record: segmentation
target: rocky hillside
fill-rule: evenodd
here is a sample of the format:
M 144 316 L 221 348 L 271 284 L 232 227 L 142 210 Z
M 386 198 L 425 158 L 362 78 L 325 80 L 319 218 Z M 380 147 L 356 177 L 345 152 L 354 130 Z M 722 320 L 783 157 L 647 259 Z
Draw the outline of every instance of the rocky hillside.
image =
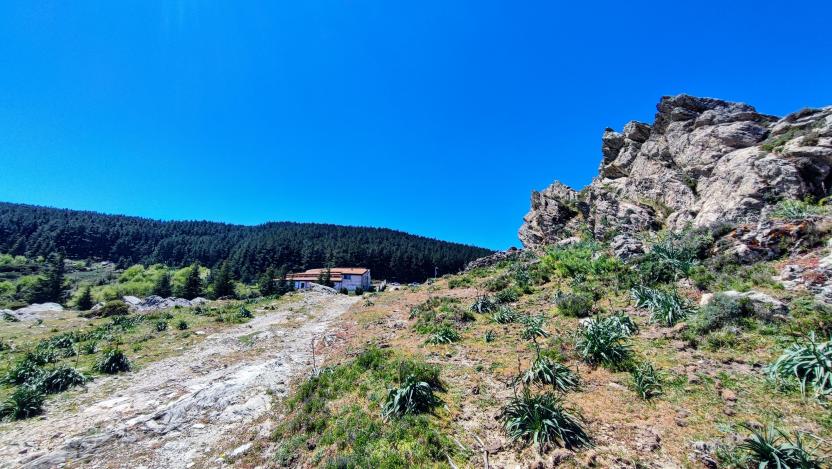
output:
M 663 228 L 680 229 L 689 225 L 701 227 L 723 222 L 751 222 L 762 220 L 774 202 L 784 199 L 824 198 L 829 194 L 832 181 L 832 107 L 802 110 L 782 118 L 758 113 L 751 105 L 683 95 L 661 98 L 653 124 L 630 121 L 620 133 L 608 128 L 602 138 L 602 160 L 598 175 L 590 185 L 578 192 L 558 182 L 540 192 L 533 192 L 530 209 L 518 234 L 525 247 L 534 248 L 572 236 L 578 231 L 589 230 L 599 239 L 619 237 L 614 244 L 633 246 L 633 233 Z

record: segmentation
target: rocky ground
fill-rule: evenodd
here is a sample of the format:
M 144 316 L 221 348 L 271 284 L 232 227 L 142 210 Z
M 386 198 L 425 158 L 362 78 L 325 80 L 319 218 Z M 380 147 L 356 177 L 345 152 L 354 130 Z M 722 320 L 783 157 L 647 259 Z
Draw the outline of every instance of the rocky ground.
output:
M 83 390 L 67 392 L 48 407 L 44 417 L 4 424 L 0 429 L 0 467 L 52 467 L 56 466 L 177 468 L 219 466 L 244 454 L 249 446 L 226 447 L 231 441 L 270 408 L 274 397 L 281 398 L 290 380 L 312 370 L 312 342 L 325 340 L 335 320 L 356 301 L 355 297 L 314 292 L 301 295 L 276 310 L 260 309 L 256 318 L 249 322 L 209 336 L 192 349 L 182 350 L 180 354 L 148 365 L 133 373 L 96 379 Z

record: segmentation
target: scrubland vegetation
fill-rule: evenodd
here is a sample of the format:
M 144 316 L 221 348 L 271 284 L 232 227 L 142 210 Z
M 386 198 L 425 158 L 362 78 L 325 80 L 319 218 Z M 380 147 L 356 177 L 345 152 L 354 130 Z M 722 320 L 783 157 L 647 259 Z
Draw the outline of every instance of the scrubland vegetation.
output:
M 714 252 L 714 241 L 727 230 L 725 226 L 652 236 L 647 253 L 627 261 L 616 258 L 604 243 L 589 240 L 547 249 L 538 255 L 526 253 L 488 268 L 480 268 L 414 289 L 378 294 L 351 315 L 355 325 L 348 355 L 310 379 L 304 380 L 285 408 L 288 422 L 273 434 L 276 462 L 293 467 L 308 464 L 332 467 L 482 466 L 486 459 L 497 465 L 557 462 L 568 467 L 791 467 L 828 467 L 832 434 L 828 398 L 832 391 L 832 308 L 803 291 L 786 291 L 772 278 L 780 260 L 744 265 Z M 786 317 L 742 296 L 721 294 L 727 290 L 762 292 L 785 303 L 789 311 Z M 430 377 L 402 374 L 400 363 L 427 362 Z M 822 236 L 803 249 L 824 252 Z M 705 306 L 699 305 L 701 295 L 715 294 Z

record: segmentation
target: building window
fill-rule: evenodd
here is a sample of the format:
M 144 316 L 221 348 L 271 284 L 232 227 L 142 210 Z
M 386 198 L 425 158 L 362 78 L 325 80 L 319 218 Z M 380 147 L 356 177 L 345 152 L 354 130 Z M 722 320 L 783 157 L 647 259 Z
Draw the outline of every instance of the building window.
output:
M 344 274 L 343 277 L 344 280 L 349 280 L 351 279 L 351 275 L 349 274 Z

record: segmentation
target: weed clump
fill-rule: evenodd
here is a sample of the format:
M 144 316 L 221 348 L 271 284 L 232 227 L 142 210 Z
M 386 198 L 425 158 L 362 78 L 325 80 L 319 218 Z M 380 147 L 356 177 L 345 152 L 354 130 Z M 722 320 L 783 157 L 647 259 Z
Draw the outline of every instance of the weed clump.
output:
M 635 392 L 643 399 L 647 400 L 660 395 L 663 393 L 661 378 L 651 363 L 642 363 L 634 366 L 630 373 L 632 380 L 632 385 Z

